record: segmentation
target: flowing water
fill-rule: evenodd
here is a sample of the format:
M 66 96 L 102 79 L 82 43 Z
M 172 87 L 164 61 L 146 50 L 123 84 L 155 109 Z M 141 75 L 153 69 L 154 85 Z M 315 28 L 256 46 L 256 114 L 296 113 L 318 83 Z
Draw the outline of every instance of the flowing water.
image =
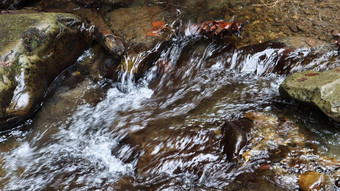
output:
M 316 110 L 282 98 L 279 93 L 279 86 L 287 74 L 308 69 L 322 70 L 340 65 L 337 51 L 330 51 L 315 57 L 309 49 L 299 49 L 282 58 L 283 48 L 272 46 L 237 49 L 228 44 L 190 36 L 179 33 L 159 52 L 159 58 L 152 62 L 149 69 L 139 78 L 127 71 L 121 72 L 117 81 L 101 77 L 97 78 L 90 75 L 77 75 L 86 60 L 99 59 L 93 46 L 84 52 L 73 67 L 60 76 L 46 101 L 35 116 L 14 130 L 2 134 L 0 138 L 0 187 L 4 190 L 194 190 L 238 190 L 242 188 L 246 190 L 286 190 L 296 189 L 296 177 L 285 176 L 279 181 L 271 181 L 272 174 L 259 171 L 259 164 L 274 161 L 276 158 L 259 155 L 258 159 L 247 162 L 230 162 L 223 151 L 223 138 L 222 127 L 225 122 L 241 119 L 249 112 L 261 112 L 276 117 L 286 117 L 298 125 L 298 132 L 305 132 L 307 142 L 314 143 L 322 155 L 339 161 L 340 124 L 328 119 Z M 132 61 L 136 67 L 143 61 L 148 53 L 142 52 L 136 55 L 128 55 L 123 59 Z M 282 60 L 293 60 L 289 68 L 280 66 Z

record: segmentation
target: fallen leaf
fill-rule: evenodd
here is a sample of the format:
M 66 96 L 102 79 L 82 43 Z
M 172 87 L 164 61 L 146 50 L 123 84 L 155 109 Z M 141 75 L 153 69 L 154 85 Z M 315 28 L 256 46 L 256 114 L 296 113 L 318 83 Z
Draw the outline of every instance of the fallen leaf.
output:
M 7 67 L 11 66 L 12 63 L 10 62 L 0 62 L 0 66 L 3 67 Z
M 152 26 L 153 26 L 152 30 L 151 30 L 147 32 L 147 36 L 159 36 L 163 29 L 168 29 L 167 25 L 163 22 L 159 21 L 154 21 L 156 22 L 152 22 Z
M 311 76 L 320 75 L 317 73 L 309 73 L 305 74 L 305 76 Z
M 214 20 L 212 21 L 208 21 L 200 23 L 198 23 L 188 26 L 187 29 L 188 33 L 194 35 L 203 35 L 209 37 L 218 36 L 222 37 L 227 35 L 229 36 L 235 33 L 239 35 L 244 25 L 248 23 L 249 22 L 225 22 L 221 20 Z
M 152 22 L 152 25 L 155 27 L 166 27 L 166 24 L 164 22 L 158 21 L 154 21 L 156 22 Z
M 307 80 L 309 78 L 302 78 L 298 79 L 298 82 L 301 82 Z
M 271 166 L 272 165 L 266 164 L 260 164 L 262 165 L 258 168 L 261 170 L 269 170 Z
M 104 30 L 101 30 L 100 33 L 104 33 L 102 34 L 106 35 L 110 33 Z
M 9 14 L 14 13 L 14 11 L 8 10 L 3 10 L 2 9 L 1 14 Z

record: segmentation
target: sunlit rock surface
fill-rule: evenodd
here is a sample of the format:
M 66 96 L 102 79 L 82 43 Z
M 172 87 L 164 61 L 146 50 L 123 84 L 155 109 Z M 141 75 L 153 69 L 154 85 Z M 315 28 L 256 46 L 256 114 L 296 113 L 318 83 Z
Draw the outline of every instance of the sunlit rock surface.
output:
M 280 89 L 282 94 L 290 97 L 299 101 L 306 102 L 318 107 L 322 111 L 327 115 L 337 121 L 340 121 L 340 68 L 336 68 L 334 69 L 322 72 L 312 71 L 306 71 L 301 73 L 297 73 L 286 78 L 286 79 L 281 85 Z
M 2 26 L 0 36 L 1 43 L 0 46 L 0 73 L 2 77 L 0 80 L 0 120 L 1 130 L 5 129 L 18 122 L 22 121 L 33 113 L 39 106 L 49 85 L 59 73 L 74 63 L 74 62 L 88 44 L 89 38 L 81 28 L 82 24 L 81 20 L 76 16 L 69 14 L 41 13 L 39 14 L 6 14 L 0 16 L 0 25 Z

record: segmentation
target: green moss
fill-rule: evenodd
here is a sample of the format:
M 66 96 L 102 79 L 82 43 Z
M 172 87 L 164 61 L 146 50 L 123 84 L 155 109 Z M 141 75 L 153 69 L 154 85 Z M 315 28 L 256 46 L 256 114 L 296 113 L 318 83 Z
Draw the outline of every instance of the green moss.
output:
M 45 30 L 40 30 L 36 28 L 31 28 L 25 31 L 21 34 L 21 38 L 23 39 L 23 45 L 26 51 L 31 54 L 39 47 L 43 45 L 47 37 L 46 38 Z
M 1 43 L 0 46 L 0 50 L 2 49 L 11 43 L 12 43 L 18 40 L 22 32 L 31 26 L 38 22 L 37 21 L 38 17 L 26 17 L 28 16 L 24 14 L 22 15 L 15 15 L 8 14 L 6 15 L 0 15 L 0 23 L 1 27 L 0 38 Z

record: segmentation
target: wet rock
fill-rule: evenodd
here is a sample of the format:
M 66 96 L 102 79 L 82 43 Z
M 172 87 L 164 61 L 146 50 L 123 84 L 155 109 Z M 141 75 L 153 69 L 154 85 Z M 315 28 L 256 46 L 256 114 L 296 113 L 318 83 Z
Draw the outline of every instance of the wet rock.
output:
M 174 20 L 175 16 L 169 12 L 158 6 L 152 6 L 148 7 L 144 6 L 139 8 L 135 7 L 127 8 L 121 8 L 111 12 L 107 14 L 105 19 L 108 24 L 111 28 L 114 33 L 120 37 L 125 40 L 126 43 L 129 50 L 136 48 L 142 51 L 148 50 L 154 47 L 157 43 L 169 40 L 169 31 L 165 31 L 165 33 L 157 36 L 151 36 L 146 33 L 153 29 L 153 22 L 161 21 L 167 24 L 171 24 Z
M 304 191 L 320 190 L 324 189 L 324 187 L 326 180 L 325 176 L 323 174 L 316 172 L 306 172 L 300 176 L 298 183 L 300 189 Z
M 217 51 L 208 59 L 209 65 L 215 64 L 220 59 L 231 60 L 235 60 L 236 64 L 234 69 L 244 72 L 254 73 L 260 75 L 271 73 L 285 74 L 286 75 L 304 70 L 311 69 L 319 67 L 314 60 L 317 61 L 321 56 L 331 61 L 325 63 L 324 67 L 332 67 L 336 62 L 337 52 L 336 54 L 337 47 L 333 44 L 313 38 L 295 36 L 297 37 L 289 37 L 277 39 L 254 45 L 247 46 L 236 49 L 227 45 L 222 51 Z M 253 55 L 255 59 L 251 62 L 256 62 L 257 67 L 248 67 L 244 68 L 244 63 L 248 61 L 249 55 Z M 233 58 L 233 54 L 229 54 L 233 48 L 234 50 L 239 52 L 237 59 Z
M 306 135 L 301 132 L 302 128 L 287 117 L 273 116 L 269 114 L 258 112 L 245 113 L 245 117 L 249 119 L 254 123 L 249 134 L 249 140 L 244 148 L 242 156 L 244 160 L 241 160 L 240 163 L 245 166 L 254 162 L 258 162 L 257 168 L 257 172 L 266 173 L 269 179 L 279 185 L 283 186 L 282 189 L 295 190 L 299 187 L 303 190 L 310 190 L 308 189 L 302 189 L 315 186 L 315 190 L 321 190 L 317 188 L 324 188 L 324 190 L 333 189 L 335 183 L 334 181 L 339 179 L 340 174 L 338 173 L 339 163 L 338 159 L 325 157 L 318 152 L 312 145 L 308 144 L 308 139 Z M 311 170 L 311 174 L 300 174 Z M 291 180 L 288 182 L 284 180 Z M 326 175 L 320 174 L 321 172 Z
M 160 48 L 155 46 L 169 40 L 173 32 L 167 27 L 170 24 L 176 19 L 175 12 L 171 12 L 171 10 L 166 10 L 158 6 L 143 6 L 139 7 L 121 8 L 108 13 L 105 18 L 106 23 L 109 25 L 111 31 L 124 41 L 127 55 L 123 60 L 120 66 L 121 71 L 125 71 L 128 73 L 140 74 L 144 72 L 147 67 L 148 63 L 152 63 L 155 54 L 153 53 L 159 54 Z M 149 51 L 155 47 L 156 50 Z M 164 23 L 160 27 L 159 23 Z M 155 29 L 156 27 L 160 28 Z
M 71 13 L 83 18 L 83 20 L 91 26 L 91 30 L 90 31 L 93 38 L 95 40 L 100 44 L 108 51 L 109 51 L 111 55 L 117 58 L 121 58 L 121 57 L 125 52 L 125 48 L 123 43 L 121 39 L 117 38 L 113 33 L 110 28 L 105 22 L 103 18 L 103 12 L 99 8 L 95 9 L 87 6 L 83 7 L 79 7 L 78 1 L 64 0 L 59 0 L 55 1 L 41 1 L 34 6 L 37 11 L 48 12 L 60 12 Z M 99 7 L 101 2 L 106 5 L 103 1 L 85 1 L 89 3 L 97 3 Z M 112 2 L 112 7 L 116 3 Z
M 88 6 L 99 6 L 108 5 L 112 6 L 117 5 L 124 5 L 132 2 L 134 0 L 74 0 L 74 2 L 82 4 Z
M 298 29 L 296 25 L 292 22 L 291 21 L 288 25 L 288 26 L 292 32 L 298 32 Z
M 340 36 L 340 30 L 336 29 L 332 29 L 332 30 L 331 32 L 332 36 L 336 37 Z
M 241 153 L 242 148 L 247 144 L 247 134 L 250 130 L 252 123 L 249 119 L 240 119 L 242 120 L 228 122 L 224 124 L 223 128 L 223 132 L 224 136 L 222 143 L 224 148 L 223 151 L 227 156 L 228 161 L 236 161 Z
M 45 92 L 51 83 L 58 74 L 74 63 L 77 58 L 88 44 L 90 40 L 88 35 L 81 29 L 82 23 L 80 18 L 74 15 L 69 14 L 47 13 L 41 13 L 37 14 L 8 14 L 0 16 L 1 29 L 0 40 L 0 72 L 2 77 L 0 80 L 0 120 L 1 130 L 8 128 L 24 120 L 32 114 L 39 107 Z
M 276 40 L 278 42 L 284 43 L 286 47 L 288 47 L 296 49 L 301 48 L 308 49 L 312 49 L 316 51 L 318 51 L 322 50 L 325 52 L 330 50 L 334 50 L 334 46 L 328 42 L 319 40 L 317 39 L 307 37 L 303 37 L 297 36 L 295 37 L 288 37 Z
M 262 113 L 256 112 L 244 114 L 246 118 L 252 121 L 253 127 L 249 135 L 250 139 L 248 143 L 252 147 L 244 149 L 246 150 L 242 155 L 243 159 L 246 161 L 252 160 L 261 157 L 270 157 L 272 161 L 278 161 L 282 159 L 287 153 L 285 147 L 289 144 L 294 144 L 299 145 L 304 144 L 305 138 L 299 134 L 298 130 L 299 128 L 293 125 L 291 121 L 283 119 L 279 119 L 273 116 Z
M 281 84 L 280 89 L 281 95 L 290 97 L 299 101 L 311 104 L 317 107 L 328 116 L 332 118 L 337 121 L 340 121 L 340 87 L 339 83 L 340 79 L 340 68 L 336 68 L 334 69 L 322 72 L 310 71 L 306 71 L 301 73 L 297 73 L 290 76 L 286 78 L 284 82 Z

